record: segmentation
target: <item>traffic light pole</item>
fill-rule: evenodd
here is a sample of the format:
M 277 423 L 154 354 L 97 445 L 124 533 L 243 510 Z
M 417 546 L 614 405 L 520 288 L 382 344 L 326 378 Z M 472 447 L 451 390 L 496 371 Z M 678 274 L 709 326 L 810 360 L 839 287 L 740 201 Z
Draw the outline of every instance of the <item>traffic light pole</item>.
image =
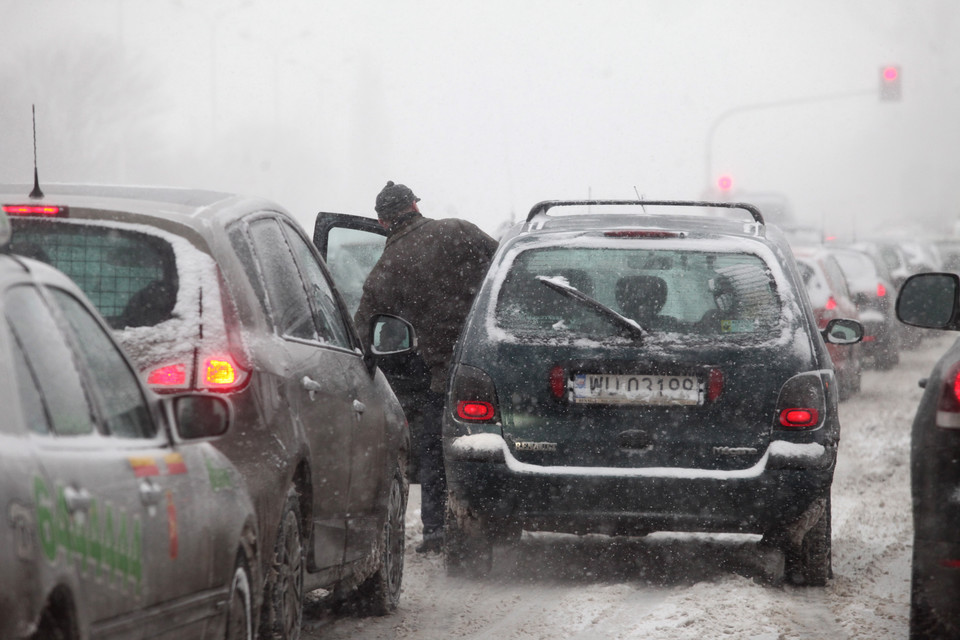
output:
M 876 89 L 863 90 L 822 95 L 818 96 L 744 105 L 734 107 L 723 112 L 714 120 L 708 131 L 706 147 L 706 183 L 709 190 L 713 181 L 713 143 L 715 134 L 720 125 L 733 116 L 746 112 L 779 108 L 826 102 L 870 95 L 876 95 Z

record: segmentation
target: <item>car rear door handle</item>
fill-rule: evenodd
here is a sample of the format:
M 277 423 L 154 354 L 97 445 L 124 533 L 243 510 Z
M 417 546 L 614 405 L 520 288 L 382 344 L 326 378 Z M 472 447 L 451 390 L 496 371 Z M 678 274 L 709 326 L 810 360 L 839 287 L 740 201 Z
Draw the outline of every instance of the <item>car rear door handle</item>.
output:
M 154 482 L 148 479 L 143 479 L 139 485 L 139 489 L 141 501 L 147 507 L 159 505 L 163 492 L 162 488 Z
M 304 376 L 301 380 L 301 385 L 303 389 L 307 390 L 311 401 L 315 400 L 315 393 L 323 390 L 323 387 L 317 382 L 308 376 Z
M 92 501 L 91 495 L 83 488 L 77 489 L 68 486 L 63 490 L 64 501 L 69 513 L 84 512 L 88 511 Z

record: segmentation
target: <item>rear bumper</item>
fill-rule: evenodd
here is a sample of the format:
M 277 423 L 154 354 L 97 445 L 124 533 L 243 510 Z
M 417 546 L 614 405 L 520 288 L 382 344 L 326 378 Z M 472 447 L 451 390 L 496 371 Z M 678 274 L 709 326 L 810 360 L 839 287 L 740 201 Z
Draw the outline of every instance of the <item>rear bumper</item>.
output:
M 631 468 L 545 467 L 518 462 L 511 454 L 502 437 L 491 434 L 458 437 L 444 443 L 448 487 L 475 512 L 490 519 L 517 521 L 524 529 L 590 533 L 627 534 L 659 530 L 760 533 L 798 518 L 813 500 L 825 494 L 832 482 L 837 449 L 816 444 L 799 445 L 775 441 L 756 465 L 740 471 L 713 471 L 667 468 Z

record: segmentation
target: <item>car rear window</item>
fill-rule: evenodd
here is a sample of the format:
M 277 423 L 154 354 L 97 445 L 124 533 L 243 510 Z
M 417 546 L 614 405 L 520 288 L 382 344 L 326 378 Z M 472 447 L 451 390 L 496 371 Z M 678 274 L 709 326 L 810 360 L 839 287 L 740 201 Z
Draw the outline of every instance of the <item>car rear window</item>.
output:
M 755 254 L 693 250 L 644 250 L 589 247 L 528 249 L 517 256 L 503 282 L 496 309 L 496 322 L 500 328 L 516 334 L 539 335 L 578 334 L 601 337 L 618 334 L 617 326 L 601 313 L 544 285 L 540 279 L 547 278 L 568 284 L 610 309 L 636 322 L 653 333 L 676 333 L 695 336 L 759 338 L 772 335 L 780 326 L 781 306 L 775 281 L 765 261 Z
M 170 318 L 176 302 L 179 284 L 174 251 L 166 241 L 154 235 L 104 226 L 37 222 L 18 224 L 14 235 L 13 252 L 43 261 L 61 270 L 76 282 L 114 329 L 155 325 Z

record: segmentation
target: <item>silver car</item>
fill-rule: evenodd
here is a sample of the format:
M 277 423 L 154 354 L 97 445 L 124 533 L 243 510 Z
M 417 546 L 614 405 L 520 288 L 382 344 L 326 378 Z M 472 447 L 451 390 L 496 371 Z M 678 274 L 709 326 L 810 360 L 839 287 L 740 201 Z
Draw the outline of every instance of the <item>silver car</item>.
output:
M 50 266 L 10 253 L 10 226 L 5 214 L 0 214 L 0 462 L 0 638 L 64 639 L 109 638 L 253 638 L 260 602 L 253 586 L 259 579 L 255 514 L 241 475 L 209 441 L 229 429 L 233 408 L 228 398 L 204 393 L 181 393 L 160 398 L 145 387 L 100 316 L 72 280 Z

